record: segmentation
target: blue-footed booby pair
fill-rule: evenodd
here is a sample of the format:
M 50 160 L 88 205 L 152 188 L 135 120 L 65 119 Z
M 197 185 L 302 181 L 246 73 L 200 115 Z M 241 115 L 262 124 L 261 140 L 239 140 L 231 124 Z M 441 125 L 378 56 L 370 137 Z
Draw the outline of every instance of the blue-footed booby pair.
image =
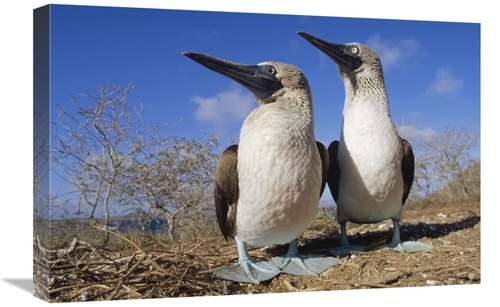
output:
M 185 52 L 184 55 L 206 67 L 241 84 L 253 93 L 259 106 L 251 112 L 244 121 L 240 132 L 239 145 L 232 145 L 224 151 L 216 167 L 214 194 L 218 224 L 225 238 L 232 237 L 236 240 L 239 258 L 237 265 L 220 267 L 213 272 L 212 277 L 241 282 L 258 282 L 270 279 L 282 272 L 297 275 L 305 275 L 314 276 L 333 266 L 341 263 L 337 258 L 318 255 L 299 255 L 297 238 L 306 228 L 315 216 L 320 196 L 325 186 L 328 167 L 328 154 L 325 146 L 315 141 L 311 92 L 306 78 L 300 70 L 292 65 L 276 62 L 266 62 L 255 65 L 247 65 L 231 62 L 194 52 Z M 252 260 L 246 249 L 246 244 L 258 247 L 290 243 L 288 253 L 284 256 L 275 257 L 269 261 Z
M 389 113 L 389 103 L 383 76 L 382 64 L 377 54 L 371 48 L 359 43 L 337 44 L 331 43 L 304 32 L 297 33 L 336 62 L 340 76 L 345 86 L 345 100 L 340 140 L 332 142 L 328 149 L 330 161 L 328 184 L 333 197 L 337 205 L 337 219 L 341 227 L 341 245 L 337 252 L 342 254 L 363 249 L 362 247 L 349 245 L 346 229 L 347 222 L 362 223 L 377 223 L 391 218 L 393 222 L 393 234 L 392 243 L 385 245 L 399 251 L 412 252 L 432 248 L 432 246 L 418 242 L 401 242 L 400 233 L 400 221 L 402 217 L 402 207 L 407 199 L 414 179 L 414 156 L 410 143 L 400 137 Z

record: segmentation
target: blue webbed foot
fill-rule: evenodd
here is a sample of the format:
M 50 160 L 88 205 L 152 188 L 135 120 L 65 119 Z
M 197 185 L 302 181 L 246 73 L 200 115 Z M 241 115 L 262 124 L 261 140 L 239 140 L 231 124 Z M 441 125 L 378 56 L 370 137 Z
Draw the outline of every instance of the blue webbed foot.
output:
M 398 252 L 404 252 L 411 253 L 431 249 L 434 247 L 431 245 L 414 241 L 402 242 L 400 238 L 400 227 L 398 219 L 393 219 L 393 226 L 394 224 L 393 233 L 393 238 L 391 243 L 384 245 L 384 247 L 390 248 Z
M 280 273 L 280 271 L 277 266 L 269 262 L 265 261 L 244 260 L 233 266 L 224 266 L 217 269 L 212 273 L 212 278 L 218 278 L 238 282 L 254 283 L 258 283 L 271 279 Z
M 312 276 L 316 276 L 331 267 L 342 263 L 339 259 L 332 257 L 328 257 L 320 255 L 302 255 L 298 253 L 298 242 L 295 238 L 290 244 L 287 255 L 274 257 L 271 261 L 283 272 L 293 275 Z
M 344 222 L 338 222 L 340 223 L 341 231 L 341 242 L 340 246 L 333 248 L 332 251 L 334 255 L 341 255 L 339 256 L 347 255 L 353 252 L 362 252 L 366 251 L 366 248 L 362 246 L 358 245 L 351 245 L 349 242 L 346 231 L 346 227 L 347 221 L 342 221 Z
M 258 283 L 262 281 L 268 280 L 274 277 L 280 273 L 280 271 L 278 267 L 272 263 L 265 261 L 260 261 L 252 260 L 248 253 L 244 242 L 235 237 L 237 245 L 239 258 L 238 264 L 231 266 L 224 266 L 217 269 L 212 273 L 212 278 L 218 278 L 237 282 Z
M 410 241 L 406 242 L 392 243 L 384 245 L 384 247 L 389 248 L 397 252 L 402 252 L 411 253 L 426 250 L 432 249 L 434 247 L 431 245 L 414 241 Z

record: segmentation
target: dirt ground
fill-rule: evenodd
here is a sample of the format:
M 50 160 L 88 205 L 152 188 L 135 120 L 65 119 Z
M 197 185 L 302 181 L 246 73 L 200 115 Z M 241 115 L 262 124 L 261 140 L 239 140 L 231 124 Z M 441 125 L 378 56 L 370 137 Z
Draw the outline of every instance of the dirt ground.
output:
M 373 247 L 371 251 L 338 257 L 343 263 L 329 269 L 316 277 L 306 277 L 281 274 L 271 280 L 257 284 L 238 283 L 211 278 L 211 271 L 223 265 L 231 265 L 237 262 L 237 252 L 234 240 L 225 241 L 222 237 L 206 238 L 189 241 L 164 244 L 145 238 L 131 242 L 128 248 L 118 251 L 113 251 L 106 248 L 93 246 L 77 240 L 66 249 L 55 251 L 45 251 L 34 240 L 34 294 L 51 302 L 138 299 L 151 298 L 207 296 L 335 290 L 455 285 L 481 284 L 480 259 L 480 203 L 436 206 L 422 209 L 405 209 L 401 229 L 402 241 L 414 240 L 433 245 L 433 249 L 415 253 L 398 253 L 388 249 L 381 249 L 376 247 L 390 241 L 392 234 L 392 224 L 390 220 L 381 223 L 368 225 L 348 224 L 350 243 Z M 338 246 L 340 241 L 339 227 L 336 221 L 325 219 L 315 219 L 299 239 L 299 253 L 312 253 L 321 248 Z M 287 245 L 264 248 L 250 248 L 249 253 L 253 258 L 266 259 L 286 253 Z

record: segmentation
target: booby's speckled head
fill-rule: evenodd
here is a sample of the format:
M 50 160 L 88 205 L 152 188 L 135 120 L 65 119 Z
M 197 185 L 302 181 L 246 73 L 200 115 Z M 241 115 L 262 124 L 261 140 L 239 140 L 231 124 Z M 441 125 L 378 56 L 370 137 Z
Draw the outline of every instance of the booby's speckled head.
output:
M 360 43 L 335 44 L 321 39 L 305 32 L 296 32 L 300 35 L 314 46 L 323 52 L 331 58 L 337 63 L 340 73 L 346 75 L 361 73 L 365 70 L 370 70 L 370 73 L 382 71 L 382 66 L 378 55 L 369 47 Z
M 286 94 L 287 93 L 293 93 L 298 96 L 305 95 L 306 97 L 306 101 L 311 99 L 311 96 L 309 84 L 303 72 L 294 65 L 278 62 L 265 62 L 258 64 L 258 66 L 271 67 L 274 69 L 274 74 L 275 78 L 279 81 L 282 87 L 278 89 L 264 100 L 258 103 L 268 103 L 272 102 L 278 97 Z
M 254 94 L 259 104 L 267 103 L 274 94 L 284 87 L 283 80 L 283 65 L 290 66 L 290 65 L 273 62 L 266 62 L 254 65 L 241 64 L 220 59 L 207 55 L 194 52 L 184 52 L 183 54 L 211 70 L 221 74 L 237 82 L 245 87 Z

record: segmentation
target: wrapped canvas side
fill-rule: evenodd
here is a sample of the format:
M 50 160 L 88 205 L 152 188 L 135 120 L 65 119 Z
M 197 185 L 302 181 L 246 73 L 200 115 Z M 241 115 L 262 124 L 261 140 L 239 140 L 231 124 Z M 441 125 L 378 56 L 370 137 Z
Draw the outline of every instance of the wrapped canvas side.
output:
M 44 300 L 50 300 L 49 284 L 50 280 L 50 268 L 48 256 L 48 252 L 51 248 L 50 231 L 51 218 L 49 184 L 50 154 L 49 150 L 50 132 L 50 117 L 49 113 L 50 95 L 50 10 L 48 5 L 34 10 L 33 15 L 33 136 L 33 259 L 33 295 Z

